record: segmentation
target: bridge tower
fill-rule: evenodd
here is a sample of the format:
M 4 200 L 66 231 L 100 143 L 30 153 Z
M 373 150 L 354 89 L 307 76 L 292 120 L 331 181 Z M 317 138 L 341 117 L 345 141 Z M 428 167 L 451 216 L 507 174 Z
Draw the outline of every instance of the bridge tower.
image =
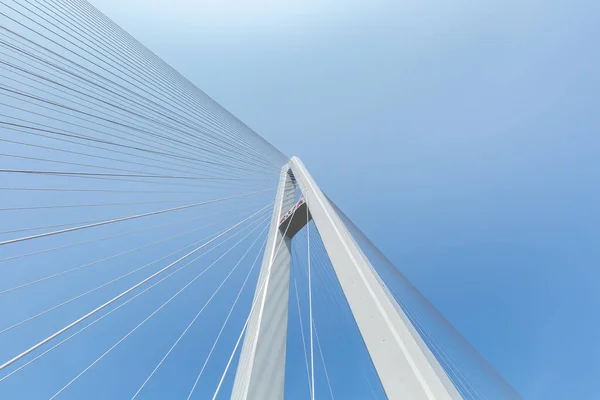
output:
M 237 370 L 231 400 L 283 400 L 284 386 L 291 250 L 291 239 L 312 219 L 318 231 L 387 397 L 391 400 L 442 400 L 462 398 L 443 368 L 429 349 L 354 239 L 333 205 L 320 189 L 298 157 L 292 157 L 282 169 L 266 248 Z M 296 202 L 293 195 L 297 186 L 303 196 Z

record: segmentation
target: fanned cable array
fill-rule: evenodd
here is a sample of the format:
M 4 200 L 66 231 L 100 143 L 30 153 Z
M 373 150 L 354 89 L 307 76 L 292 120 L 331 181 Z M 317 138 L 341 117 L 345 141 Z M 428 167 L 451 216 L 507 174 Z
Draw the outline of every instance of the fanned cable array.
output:
M 280 169 L 287 158 L 91 5 L 81 0 L 0 0 L 0 390 L 0 398 L 163 398 L 164 393 L 178 393 L 203 398 L 218 385 L 217 371 L 225 368 L 223 352 L 230 350 L 249 310 L 270 220 Z

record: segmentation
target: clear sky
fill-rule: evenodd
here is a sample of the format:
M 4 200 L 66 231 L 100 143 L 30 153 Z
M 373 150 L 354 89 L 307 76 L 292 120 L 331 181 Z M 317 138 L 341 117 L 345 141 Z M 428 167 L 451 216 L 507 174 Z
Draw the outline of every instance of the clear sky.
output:
M 95 0 L 91 2 L 284 153 L 301 157 L 319 184 L 391 260 L 526 399 L 598 399 L 597 378 L 600 373 L 600 301 L 598 261 L 600 254 L 600 222 L 598 177 L 600 169 L 600 46 L 599 2 L 592 1 L 442 0 L 408 1 L 299 1 Z
M 600 227 L 598 172 L 600 168 L 599 60 L 600 4 L 594 1 L 474 1 L 275 1 L 95 0 L 95 4 L 209 94 L 288 155 L 300 156 L 324 189 L 524 397 L 530 399 L 594 399 L 598 397 L 596 381 L 600 371 L 600 331 L 598 273 Z

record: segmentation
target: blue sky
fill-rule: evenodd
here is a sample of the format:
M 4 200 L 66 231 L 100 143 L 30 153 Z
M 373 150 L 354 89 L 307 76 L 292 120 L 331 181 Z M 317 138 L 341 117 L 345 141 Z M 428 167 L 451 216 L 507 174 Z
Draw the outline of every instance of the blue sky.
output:
M 93 0 L 100 9 L 284 153 L 300 156 L 320 185 L 388 257 L 526 399 L 596 399 L 600 352 L 599 284 L 600 226 L 598 175 L 600 168 L 600 102 L 598 2 L 488 1 L 372 1 L 236 1 L 225 7 L 220 1 L 164 0 Z M 192 375 L 171 369 L 171 376 Z M 115 338 L 97 336 L 108 343 Z M 156 304 L 140 306 L 149 311 Z
M 597 399 L 600 321 L 596 311 L 600 302 L 598 265 L 600 230 L 598 171 L 600 167 L 599 48 L 598 2 L 588 1 L 459 1 L 450 3 L 436 0 L 369 3 L 329 2 L 327 7 L 302 9 L 298 2 L 275 8 L 267 1 L 242 18 L 225 6 L 204 13 L 202 3 L 157 1 L 155 7 L 118 7 L 116 2 L 96 2 L 100 8 L 286 154 L 300 156 L 324 189 L 526 399 Z
M 598 171 L 600 167 L 598 46 L 597 1 L 479 1 L 323 2 L 248 2 L 242 13 L 216 2 L 154 1 L 151 7 L 97 0 L 96 5 L 286 154 L 300 156 L 324 189 L 526 399 L 597 399 L 600 320 L 596 314 L 600 300 L 597 289 L 600 229 Z

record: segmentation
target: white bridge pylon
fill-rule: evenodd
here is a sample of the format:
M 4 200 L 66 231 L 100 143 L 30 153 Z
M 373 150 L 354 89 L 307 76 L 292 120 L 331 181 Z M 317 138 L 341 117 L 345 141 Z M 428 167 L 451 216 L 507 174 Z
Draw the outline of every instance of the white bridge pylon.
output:
M 298 157 L 292 157 L 282 169 L 269 235 L 240 357 L 231 398 L 233 400 L 283 400 L 284 388 L 291 250 L 291 238 L 312 219 L 318 231 L 387 397 L 391 400 L 442 400 L 462 398 L 444 370 L 411 323 L 355 241 L 330 202 L 319 188 Z M 296 203 L 294 196 L 296 186 L 301 190 L 302 199 Z

